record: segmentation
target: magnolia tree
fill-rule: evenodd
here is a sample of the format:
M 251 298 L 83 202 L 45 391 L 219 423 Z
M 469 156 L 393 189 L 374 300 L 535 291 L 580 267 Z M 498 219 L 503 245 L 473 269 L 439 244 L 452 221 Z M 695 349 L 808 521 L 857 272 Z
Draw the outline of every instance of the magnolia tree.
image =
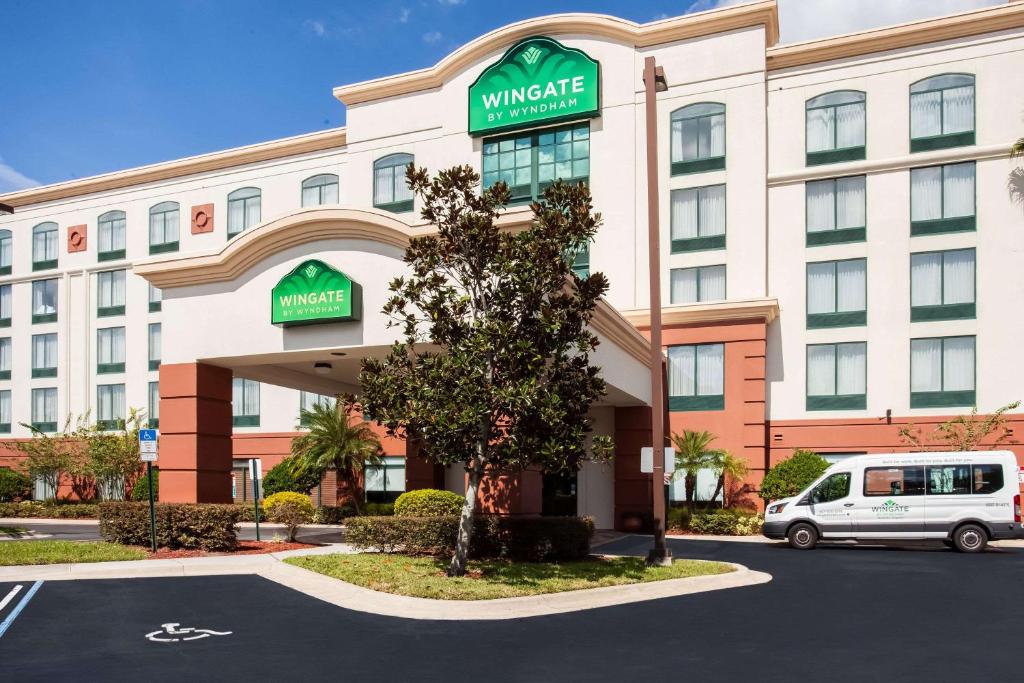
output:
M 450 168 L 431 179 L 425 170 L 410 166 L 406 173 L 409 186 L 422 201 L 422 217 L 437 227 L 436 236 L 413 239 L 405 256 L 411 274 L 394 279 L 383 312 L 404 337 L 384 359 L 364 358 L 361 376 L 363 409 L 391 433 L 420 443 L 422 457 L 444 466 L 460 464 L 467 473 L 466 501 L 461 515 L 456 549 L 447 574 L 464 575 L 480 481 L 486 473 L 508 472 L 534 466 L 550 472 L 575 471 L 588 458 L 610 458 L 611 440 L 596 436 L 589 453 L 584 442 L 592 427 L 588 408 L 605 393 L 605 384 L 588 357 L 599 341 L 587 326 L 608 282 L 600 272 L 579 279 L 570 268 L 574 255 L 587 247 L 600 225 L 586 186 L 555 183 L 546 189 L 543 200 L 532 205 L 532 226 L 518 231 L 499 229 L 495 222 L 510 196 L 504 182 L 480 192 L 478 174 L 469 166 Z

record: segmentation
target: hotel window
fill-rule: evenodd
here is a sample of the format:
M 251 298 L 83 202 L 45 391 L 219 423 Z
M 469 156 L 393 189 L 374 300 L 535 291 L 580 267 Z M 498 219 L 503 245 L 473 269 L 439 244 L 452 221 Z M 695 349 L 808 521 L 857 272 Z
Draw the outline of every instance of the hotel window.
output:
M 725 105 L 718 103 L 695 103 L 672 112 L 670 120 L 671 132 L 671 175 L 677 175 L 724 169 L 726 164 L 725 155 L 725 136 L 726 132 Z
M 962 163 L 911 169 L 911 235 L 924 235 L 953 232 L 972 231 L 976 230 L 975 201 L 975 161 Z
M 938 320 L 971 319 L 976 316 L 975 293 L 976 258 L 974 249 L 965 249 L 911 254 L 911 322 Z
M 148 369 L 152 371 L 159 369 L 161 362 L 161 347 L 162 327 L 160 323 L 151 323 L 148 327 Z
M 413 155 L 404 153 L 395 153 L 376 160 L 373 164 L 374 179 L 373 200 L 373 205 L 378 208 L 396 213 L 411 211 L 414 205 L 414 196 L 406 181 L 406 168 L 415 161 Z
M 124 384 L 97 385 L 97 428 L 104 430 L 116 430 L 121 428 L 125 419 L 125 389 Z
M 858 91 L 837 91 L 818 96 L 807 101 L 806 106 L 806 166 L 816 165 L 861 159 L 865 159 L 866 100 L 865 93 Z
M 822 344 L 807 345 L 806 409 L 810 411 L 825 410 L 866 410 L 866 342 L 854 342 L 852 343 Z
M 57 388 L 52 388 L 31 389 L 31 424 L 34 429 L 43 432 L 57 432 Z
M 323 395 L 313 392 L 300 391 L 300 405 L 299 422 L 301 427 L 307 427 L 309 422 L 305 416 L 303 411 L 312 411 L 315 405 L 319 404 L 328 406 L 333 408 L 336 403 L 336 399 L 330 396 Z
M 385 456 L 380 458 L 378 464 L 365 463 L 365 491 L 366 501 L 372 503 L 389 503 L 397 499 L 405 490 L 405 458 L 398 456 Z
M 178 203 L 169 201 L 160 203 L 150 208 L 149 213 L 149 254 L 155 254 L 179 251 L 180 212 Z
M 12 314 L 12 286 L 8 284 L 4 285 L 0 285 L 0 327 L 10 327 Z
M 98 251 L 98 260 L 103 261 L 123 259 L 126 253 L 126 214 L 122 211 L 110 211 L 100 216 L 98 220 L 98 236 L 99 240 Z
M 682 304 L 712 301 L 718 301 L 726 299 L 726 265 L 721 265 L 688 268 L 672 269 L 670 273 L 671 284 L 670 299 L 671 304 Z
M 13 248 L 12 233 L 8 230 L 4 229 L 0 231 L 0 275 L 8 275 L 12 273 Z
M 724 409 L 724 344 L 701 344 L 696 345 L 672 346 L 668 348 L 668 365 L 669 409 L 673 411 L 699 411 Z
M 0 338 L 0 380 L 7 380 L 11 379 L 12 356 L 12 339 L 9 337 Z
M 571 259 L 570 267 L 573 273 L 582 280 L 588 277 L 590 273 L 589 266 L 589 245 L 570 255 Z
M 857 326 L 866 325 L 866 259 L 854 259 L 850 260 L 807 263 L 807 317 L 806 324 L 808 329 L 834 327 Z
M 56 279 L 32 281 L 32 324 L 40 323 L 55 322 L 57 318 L 57 303 L 58 283 Z
M 866 176 L 852 176 L 805 183 L 806 205 L 806 246 L 812 246 L 851 242 L 861 242 L 866 240 Z
M 726 248 L 726 185 L 711 186 L 673 190 L 671 194 L 670 216 L 671 228 L 671 252 L 676 253 Z
M 241 378 L 233 378 L 232 414 L 233 413 L 233 426 L 259 426 L 260 420 L 260 387 L 259 382 Z
M 915 339 L 911 340 L 911 408 L 970 406 L 976 405 L 975 396 L 975 336 L 970 336 Z
M 57 356 L 58 350 L 56 333 L 32 335 L 32 362 L 31 377 L 36 378 L 57 376 Z
M 98 292 L 97 297 L 97 316 L 102 317 L 121 315 L 125 314 L 125 292 L 126 276 L 124 270 L 97 273 Z
M 33 263 L 33 271 L 56 268 L 58 256 L 58 225 L 53 222 L 46 222 L 36 225 L 33 229 L 32 259 Z
M 968 74 L 943 74 L 915 82 L 910 88 L 911 142 L 911 152 L 917 152 L 975 144 L 975 77 Z
M 320 174 L 304 180 L 301 185 L 301 207 L 308 207 L 338 204 L 339 200 L 339 179 L 337 175 L 331 174 Z
M 162 305 L 162 291 L 150 284 L 148 286 L 148 307 L 150 312 L 156 312 L 161 311 Z
M 548 129 L 501 138 L 486 139 L 483 143 L 482 165 L 483 171 L 483 187 L 488 188 L 500 180 L 509 186 L 511 204 L 524 203 L 541 199 L 546 188 L 557 179 L 574 183 L 589 181 L 589 171 L 590 133 L 589 124 L 579 124 L 570 126 Z
M 121 373 L 125 371 L 125 327 L 120 327 L 97 329 L 97 374 Z
M 0 433 L 8 434 L 11 433 L 12 423 L 12 399 L 10 390 L 4 390 L 0 392 Z
M 155 429 L 159 427 L 159 381 L 153 381 L 148 383 L 148 408 L 147 412 L 148 420 L 148 428 Z
M 230 238 L 259 223 L 261 219 L 261 190 L 252 186 L 236 190 L 228 194 L 228 217 L 227 234 Z

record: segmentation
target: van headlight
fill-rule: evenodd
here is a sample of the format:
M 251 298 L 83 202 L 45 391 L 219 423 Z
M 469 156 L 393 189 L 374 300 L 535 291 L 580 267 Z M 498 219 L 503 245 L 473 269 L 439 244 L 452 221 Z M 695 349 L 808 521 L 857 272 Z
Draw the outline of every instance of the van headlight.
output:
M 787 503 L 779 503 L 768 506 L 768 514 L 778 514 L 782 512 L 785 507 Z

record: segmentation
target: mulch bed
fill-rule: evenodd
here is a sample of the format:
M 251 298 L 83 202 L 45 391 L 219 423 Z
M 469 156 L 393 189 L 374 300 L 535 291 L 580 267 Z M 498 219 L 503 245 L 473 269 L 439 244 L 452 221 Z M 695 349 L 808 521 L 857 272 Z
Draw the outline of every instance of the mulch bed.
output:
M 229 552 L 213 552 L 195 549 L 177 550 L 170 550 L 163 547 L 155 553 L 149 551 L 147 559 L 171 559 L 201 557 L 247 555 L 262 554 L 319 547 L 315 544 L 263 541 L 240 541 L 236 550 Z

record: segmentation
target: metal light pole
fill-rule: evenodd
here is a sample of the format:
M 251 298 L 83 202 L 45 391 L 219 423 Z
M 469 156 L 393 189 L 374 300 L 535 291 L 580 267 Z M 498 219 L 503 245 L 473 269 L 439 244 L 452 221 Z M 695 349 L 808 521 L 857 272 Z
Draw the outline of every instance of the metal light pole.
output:
M 653 456 L 652 491 L 654 544 L 647 557 L 648 565 L 667 565 L 672 563 L 671 552 L 665 541 L 666 519 L 666 503 L 664 497 L 665 456 L 664 439 L 665 400 L 662 367 L 661 276 L 660 253 L 659 190 L 656 93 L 667 91 L 667 82 L 662 68 L 656 65 L 654 57 L 647 56 L 644 64 L 646 138 L 646 154 L 650 295 L 650 324 L 652 415 L 651 421 Z

